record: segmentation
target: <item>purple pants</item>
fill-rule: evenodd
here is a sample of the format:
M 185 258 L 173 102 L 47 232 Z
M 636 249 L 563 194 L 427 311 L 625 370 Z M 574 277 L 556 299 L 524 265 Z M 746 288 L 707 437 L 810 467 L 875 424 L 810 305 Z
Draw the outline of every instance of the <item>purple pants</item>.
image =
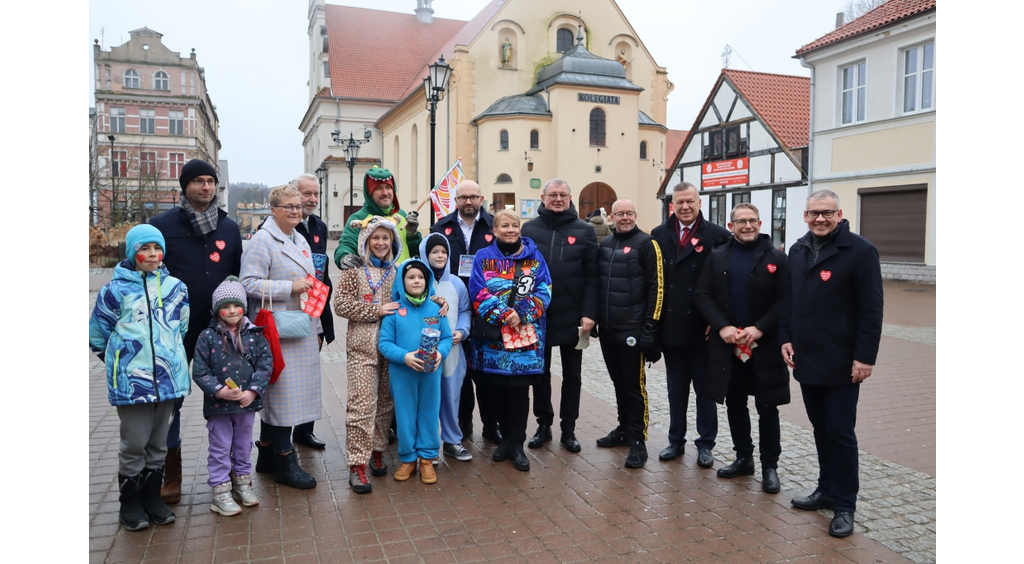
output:
M 230 471 L 234 470 L 235 475 L 250 475 L 252 470 L 251 462 L 252 434 L 255 412 L 248 412 L 228 415 L 212 415 L 208 418 L 207 427 L 209 431 L 208 484 L 213 487 L 230 481 Z

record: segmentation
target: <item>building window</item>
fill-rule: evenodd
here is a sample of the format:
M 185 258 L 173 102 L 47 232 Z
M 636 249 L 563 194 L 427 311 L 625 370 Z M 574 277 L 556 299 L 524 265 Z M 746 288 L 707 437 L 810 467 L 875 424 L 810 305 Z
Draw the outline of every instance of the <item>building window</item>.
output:
M 727 222 L 726 205 L 726 194 L 721 194 L 719 195 L 711 195 L 709 199 L 710 217 L 712 222 L 720 226 L 725 227 Z
M 774 190 L 772 194 L 773 203 L 772 208 L 772 235 L 773 245 L 780 250 L 785 251 L 786 241 L 786 189 Z
M 184 159 L 185 155 L 182 153 L 171 153 L 168 155 L 169 165 L 169 178 L 179 178 L 181 174 L 181 170 L 184 164 Z
M 157 168 L 157 158 L 155 152 L 140 152 L 140 175 L 144 177 L 152 177 L 158 175 Z
M 184 112 L 180 110 L 169 110 L 169 135 L 183 135 Z
M 866 63 L 860 62 L 841 69 L 842 81 L 841 99 L 842 107 L 842 124 L 846 124 L 864 121 L 866 108 Z
M 169 78 L 167 74 L 163 71 L 159 71 L 155 74 L 154 85 L 154 89 L 159 90 L 169 90 Z
M 125 107 L 110 107 L 110 131 L 113 133 L 125 133 Z
M 512 182 L 510 175 L 503 173 L 498 175 L 496 182 L 498 184 L 511 184 Z
M 126 177 L 128 165 L 127 152 L 123 151 L 112 151 L 112 163 L 111 173 L 113 177 Z
M 905 113 L 931 109 L 934 105 L 934 42 L 905 50 L 903 60 L 904 79 L 903 90 L 903 109 Z
M 605 112 L 600 108 L 594 108 L 590 114 L 590 146 L 605 146 Z
M 505 130 L 501 130 L 499 135 L 500 141 L 500 145 L 499 150 L 509 150 L 508 132 Z
M 331 78 L 330 72 L 329 61 L 323 61 L 323 70 L 324 78 L 327 79 Z
M 740 126 L 733 126 L 725 130 L 724 138 L 725 148 L 725 153 L 728 158 L 746 152 L 746 143 L 741 139 L 740 130 Z
M 646 141 L 641 141 L 639 150 L 640 154 L 640 159 L 643 160 L 647 160 L 647 145 Z
M 724 157 L 724 130 L 709 131 L 709 141 L 708 146 L 704 148 L 704 160 L 717 160 Z
M 573 33 L 567 29 L 557 29 L 556 42 L 557 43 L 556 50 L 558 53 L 562 53 L 571 48 L 574 44 L 574 40 Z
M 539 149 L 539 131 L 535 129 L 530 131 L 530 149 Z
M 124 88 L 131 89 L 139 89 L 139 74 L 133 69 L 128 69 L 124 74 Z
M 155 109 L 140 109 L 140 134 L 155 134 Z
M 741 192 L 733 194 L 733 207 L 741 203 L 750 203 L 751 197 L 751 192 Z

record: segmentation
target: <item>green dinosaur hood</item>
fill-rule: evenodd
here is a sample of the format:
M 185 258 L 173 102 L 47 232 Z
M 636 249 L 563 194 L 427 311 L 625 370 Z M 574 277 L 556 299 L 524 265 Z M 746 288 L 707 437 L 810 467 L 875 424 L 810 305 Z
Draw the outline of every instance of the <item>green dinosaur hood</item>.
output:
M 363 178 L 364 208 L 368 211 L 370 215 L 389 216 L 398 212 L 400 208 L 397 190 L 397 182 L 393 175 L 388 169 L 382 168 L 375 165 L 367 171 Z M 392 210 L 383 210 L 372 198 L 368 186 L 368 180 L 371 178 L 378 181 L 385 181 L 390 179 L 395 193 Z

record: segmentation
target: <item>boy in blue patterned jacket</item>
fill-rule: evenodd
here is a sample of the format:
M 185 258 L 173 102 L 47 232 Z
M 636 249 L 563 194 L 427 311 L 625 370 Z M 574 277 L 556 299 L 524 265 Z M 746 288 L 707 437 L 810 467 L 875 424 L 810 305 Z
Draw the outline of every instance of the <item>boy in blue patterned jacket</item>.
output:
M 160 525 L 174 523 L 175 515 L 163 502 L 160 495 L 168 429 L 174 401 L 189 394 L 191 387 L 183 338 L 188 329 L 189 309 L 187 289 L 181 281 L 171 276 L 162 264 L 165 241 L 159 230 L 146 224 L 133 227 L 126 235 L 126 248 L 129 258 L 116 266 L 112 280 L 100 290 L 89 324 L 90 349 L 106 364 L 109 402 L 116 407 L 120 420 L 119 482 L 120 522 L 127 530 L 136 531 L 148 528 L 150 521 Z

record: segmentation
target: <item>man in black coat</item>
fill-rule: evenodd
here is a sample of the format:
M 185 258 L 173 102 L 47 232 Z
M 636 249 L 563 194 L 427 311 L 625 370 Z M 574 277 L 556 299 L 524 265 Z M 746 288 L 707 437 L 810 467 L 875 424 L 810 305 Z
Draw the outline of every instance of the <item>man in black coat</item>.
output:
M 492 245 L 494 238 L 492 229 L 493 225 L 493 216 L 482 209 L 483 200 L 479 184 L 471 180 L 465 180 L 456 187 L 455 200 L 457 209 L 435 223 L 431 229 L 431 233 L 439 233 L 445 236 L 449 243 L 450 253 L 449 261 L 451 274 L 458 275 L 468 290 L 473 258 L 476 252 L 481 249 Z M 463 437 L 471 437 L 473 427 L 473 414 L 474 402 L 478 400 L 483 428 L 482 433 L 485 439 L 500 444 L 501 436 L 494 414 L 486 400 L 486 394 L 480 395 L 474 400 L 474 382 L 468 376 L 463 382 L 460 396 L 458 418 Z
M 717 409 L 714 399 L 704 393 L 703 386 L 706 374 L 708 323 L 696 306 L 697 282 L 705 261 L 716 243 L 732 234 L 724 228 L 706 221 L 700 210 L 701 202 L 697 187 L 684 181 L 673 188 L 673 213 L 664 224 L 658 226 L 651 232 L 662 250 L 665 282 L 665 307 L 657 334 L 665 360 L 670 412 L 669 444 L 659 455 L 660 461 L 672 460 L 682 454 L 686 431 L 686 415 L 691 381 L 696 395 L 696 426 L 699 437 L 695 442 L 698 451 L 697 464 L 710 469 L 714 463 L 711 451 L 714 447 L 718 428 Z M 608 442 L 616 443 L 618 437 L 609 437 Z
M 710 325 L 708 348 L 708 370 L 704 393 L 719 403 L 726 401 L 729 425 L 737 457 L 735 462 L 719 469 L 716 474 L 723 479 L 754 474 L 753 446 L 747 396 L 754 394 L 759 426 L 759 446 L 762 471 L 762 488 L 767 493 L 779 493 L 780 486 L 777 470 L 781 447 L 778 405 L 789 404 L 789 371 L 782 357 L 778 332 L 779 318 L 788 298 L 790 284 L 787 255 L 775 248 L 769 235 L 760 233 L 761 225 L 757 208 L 750 203 L 740 203 L 732 210 L 728 226 L 734 236 L 718 243 L 705 263 L 698 283 L 697 306 Z
M 648 457 L 646 448 L 648 415 L 645 362 L 657 362 L 661 354 L 656 341 L 656 325 L 660 318 L 663 299 L 662 259 L 657 241 L 637 227 L 635 205 L 629 199 L 619 199 L 612 206 L 613 232 L 600 242 L 598 254 L 598 295 L 597 324 L 602 352 L 615 392 L 619 426 L 610 435 L 623 434 L 631 447 L 625 462 L 626 468 L 642 468 Z
M 560 407 L 561 433 L 560 441 L 571 453 L 582 450 L 575 436 L 575 423 L 578 418 L 581 387 L 582 351 L 575 348 L 579 340 L 581 326 L 584 334 L 589 334 L 595 325 L 597 285 L 597 236 L 589 223 L 580 219 L 571 200 L 571 189 L 566 181 L 557 178 L 549 180 L 543 187 L 538 217 L 523 224 L 520 235 L 532 239 L 543 255 L 552 279 L 552 299 L 546 313 L 547 332 L 545 350 L 545 371 L 534 383 L 534 414 L 537 418 L 538 431 L 528 444 L 529 448 L 539 448 L 552 439 L 551 426 L 555 417 L 551 401 L 551 378 L 550 367 L 552 348 L 560 347 L 562 370 L 561 403 Z
M 211 164 L 194 158 L 183 166 L 179 178 L 182 196 L 178 207 L 164 212 L 152 218 L 149 223 L 158 229 L 164 237 L 166 245 L 164 263 L 171 275 L 181 280 L 189 290 L 190 316 L 188 330 L 183 340 L 187 359 L 191 363 L 199 334 L 208 327 L 212 319 L 212 292 L 229 275 L 239 276 L 242 251 L 242 242 L 238 226 L 219 206 L 216 170 Z M 167 439 L 168 452 L 165 462 L 164 483 L 160 493 L 165 502 L 172 503 L 179 502 L 181 495 L 181 460 L 180 411 L 184 397 L 176 401 Z
M 859 485 L 857 440 L 855 426 L 860 383 L 871 375 L 876 359 L 882 330 L 883 292 L 878 251 L 869 241 L 850 231 L 849 222 L 843 219 L 838 195 L 825 189 L 808 195 L 804 219 L 811 231 L 796 242 L 789 252 L 792 289 L 792 307 L 783 312 L 780 323 L 783 356 L 800 385 L 807 414 L 812 425 L 819 462 L 818 486 L 810 496 L 791 500 L 795 507 L 807 510 L 832 508 L 835 514 L 828 531 L 834 537 L 844 537 L 852 534 Z

